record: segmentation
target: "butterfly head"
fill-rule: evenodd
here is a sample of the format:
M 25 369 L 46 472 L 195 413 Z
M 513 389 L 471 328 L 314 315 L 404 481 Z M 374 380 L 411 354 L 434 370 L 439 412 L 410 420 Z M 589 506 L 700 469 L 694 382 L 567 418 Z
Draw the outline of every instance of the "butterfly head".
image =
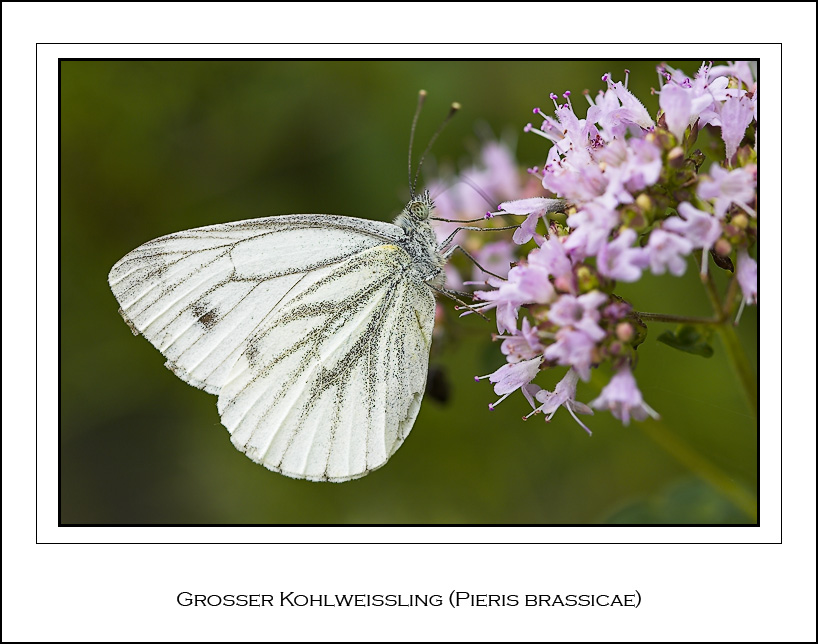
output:
M 402 214 L 406 217 L 420 221 L 428 221 L 434 208 L 434 204 L 428 190 L 424 190 L 423 192 L 413 197 L 406 206 Z

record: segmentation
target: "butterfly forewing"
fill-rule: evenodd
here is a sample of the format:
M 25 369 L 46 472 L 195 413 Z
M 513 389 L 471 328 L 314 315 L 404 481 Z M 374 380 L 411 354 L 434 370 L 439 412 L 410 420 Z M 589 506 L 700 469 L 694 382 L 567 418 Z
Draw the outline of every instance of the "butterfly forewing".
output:
M 168 235 L 144 244 L 127 255 L 114 266 L 109 275 L 109 283 L 121 307 L 121 313 L 134 331 L 143 335 L 169 359 L 169 367 L 185 381 L 216 394 L 256 326 L 306 272 L 341 261 L 357 252 L 399 237 L 403 232 L 392 224 L 325 215 L 291 215 L 216 225 Z

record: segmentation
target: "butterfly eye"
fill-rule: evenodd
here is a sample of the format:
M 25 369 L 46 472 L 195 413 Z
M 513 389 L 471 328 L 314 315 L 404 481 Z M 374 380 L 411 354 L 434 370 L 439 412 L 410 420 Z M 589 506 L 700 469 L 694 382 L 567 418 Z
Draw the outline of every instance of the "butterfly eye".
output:
M 414 203 L 410 206 L 410 210 L 413 216 L 420 219 L 424 219 L 428 218 L 428 208 L 424 204 L 418 203 Z

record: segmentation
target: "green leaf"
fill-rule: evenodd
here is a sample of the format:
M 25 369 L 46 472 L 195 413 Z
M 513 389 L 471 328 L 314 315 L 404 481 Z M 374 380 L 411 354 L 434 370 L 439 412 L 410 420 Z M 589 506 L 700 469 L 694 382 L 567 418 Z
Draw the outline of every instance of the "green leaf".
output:
M 656 339 L 678 350 L 708 358 L 713 355 L 713 349 L 709 344 L 710 334 L 709 330 L 704 332 L 701 327 L 690 325 L 683 325 L 678 327 L 675 334 L 669 331 L 664 332 Z

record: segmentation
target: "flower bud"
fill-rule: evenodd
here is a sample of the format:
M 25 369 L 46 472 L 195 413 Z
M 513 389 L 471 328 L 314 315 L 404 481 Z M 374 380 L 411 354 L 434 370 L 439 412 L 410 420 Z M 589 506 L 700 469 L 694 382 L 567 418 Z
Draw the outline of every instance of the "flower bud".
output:
M 652 201 L 648 195 L 642 192 L 636 199 L 636 204 L 642 211 L 647 211 L 651 209 L 653 204 Z
M 634 328 L 630 323 L 626 322 L 620 322 L 616 327 L 615 333 L 617 338 L 621 341 L 625 343 L 629 343 L 633 338 L 635 334 Z
M 742 230 L 747 228 L 749 222 L 748 218 L 745 214 L 741 213 L 731 218 L 731 224 L 737 228 Z
M 722 238 L 717 241 L 714 247 L 715 252 L 719 255 L 725 257 L 729 255 L 732 251 L 732 247 L 729 241 Z
M 570 273 L 558 276 L 554 279 L 553 283 L 556 290 L 563 293 L 572 293 L 574 290 L 574 285 L 572 277 L 571 279 Z

